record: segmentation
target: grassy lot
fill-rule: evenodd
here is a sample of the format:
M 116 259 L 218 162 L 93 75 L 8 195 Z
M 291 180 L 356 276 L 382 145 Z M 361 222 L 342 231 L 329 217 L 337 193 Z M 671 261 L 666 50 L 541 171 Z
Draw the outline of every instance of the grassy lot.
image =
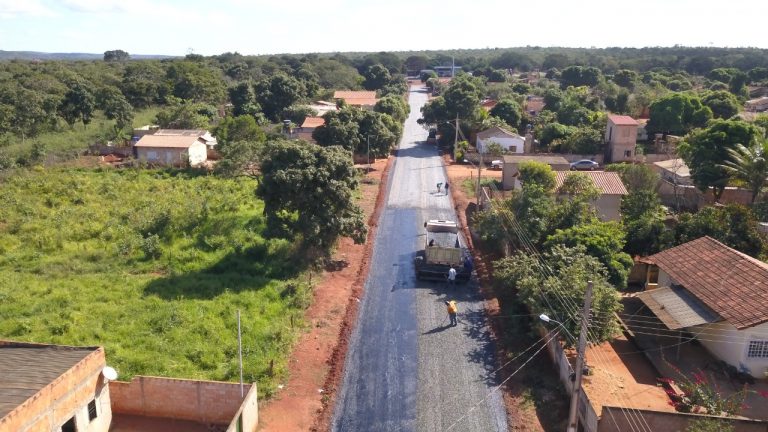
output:
M 28 138 L 22 141 L 21 137 L 9 136 L 4 137 L 5 141 L 0 144 L 0 151 L 14 158 L 28 154 L 35 142 L 42 144 L 46 149 L 47 153 L 57 155 L 63 155 L 87 149 L 89 145 L 98 142 L 105 142 L 104 137 L 109 136 L 114 126 L 114 121 L 106 119 L 101 112 L 97 112 L 91 123 L 85 129 L 81 122 L 71 128 L 60 120 L 60 130 L 41 134 L 33 138 Z M 133 125 L 137 127 L 152 123 L 160 108 L 148 108 L 136 111 Z
M 106 346 L 108 363 L 116 367 L 122 380 L 140 374 L 236 381 L 238 377 L 236 310 L 242 311 L 245 380 L 260 382 L 260 394 L 268 394 L 285 370 L 286 356 L 302 325 L 301 318 L 312 295 L 301 266 L 294 263 L 294 246 L 290 241 L 263 239 L 262 203 L 254 197 L 255 182 L 247 179 L 229 180 L 188 172 L 102 169 L 92 170 L 39 169 L 15 172 L 0 181 L 0 338 L 61 344 Z M 269 361 L 274 360 L 274 370 L 270 373 Z

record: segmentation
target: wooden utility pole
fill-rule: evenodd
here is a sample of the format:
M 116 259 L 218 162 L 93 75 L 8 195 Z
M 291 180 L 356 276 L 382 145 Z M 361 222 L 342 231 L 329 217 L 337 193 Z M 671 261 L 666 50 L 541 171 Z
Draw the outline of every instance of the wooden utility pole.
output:
M 588 321 L 590 312 L 593 282 L 589 280 L 587 286 L 585 293 L 584 302 L 581 319 L 581 327 L 579 337 L 577 355 L 575 367 L 575 379 L 572 388 L 572 392 L 569 413 L 567 432 L 578 432 L 578 407 L 579 397 L 581 390 L 582 373 L 584 366 L 584 361 L 588 330 Z
M 457 114 L 455 122 L 455 137 L 453 149 L 453 158 L 454 162 L 458 162 L 457 157 L 456 158 L 457 153 L 459 129 L 459 119 L 458 114 Z

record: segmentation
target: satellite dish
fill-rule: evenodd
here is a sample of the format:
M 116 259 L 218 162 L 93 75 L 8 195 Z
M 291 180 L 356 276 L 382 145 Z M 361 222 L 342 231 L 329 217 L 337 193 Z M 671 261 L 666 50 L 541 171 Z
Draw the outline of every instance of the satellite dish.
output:
M 112 381 L 117 379 L 118 375 L 117 371 L 113 368 L 106 365 L 102 371 L 103 377 L 107 380 Z

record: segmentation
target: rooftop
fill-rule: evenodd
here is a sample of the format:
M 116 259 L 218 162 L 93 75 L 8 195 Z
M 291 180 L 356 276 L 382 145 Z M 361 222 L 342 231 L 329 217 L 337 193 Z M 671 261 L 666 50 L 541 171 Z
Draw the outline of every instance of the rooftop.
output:
M 616 125 L 619 126 L 638 126 L 638 122 L 630 116 L 622 115 L 608 115 L 608 119 Z
M 504 163 L 520 163 L 528 161 L 535 161 L 544 163 L 552 165 L 563 165 L 567 167 L 569 166 L 569 162 L 562 156 L 550 155 L 528 154 L 521 154 L 517 155 L 506 155 L 502 156 Z
M 36 344 L 4 341 L 0 341 L 0 418 L 4 417 L 58 378 L 86 357 L 100 348 L 97 347 L 74 347 Z
M 168 148 L 188 148 L 197 142 L 204 142 L 198 135 L 161 135 L 153 134 L 141 137 L 134 147 L 148 147 L 155 148 L 153 147 Z
M 325 121 L 324 118 L 320 117 L 315 117 L 309 116 L 307 117 L 306 117 L 301 125 L 302 128 L 315 128 L 319 126 L 324 125 Z
M 206 135 L 207 131 L 203 129 L 159 129 L 152 135 L 161 136 L 201 136 Z
M 335 91 L 334 95 L 334 99 L 343 99 L 347 104 L 352 105 L 375 105 L 377 101 L 375 91 Z
M 506 136 L 519 137 L 518 133 L 496 126 L 477 133 L 477 139 L 484 139 L 490 137 L 499 136 L 501 135 Z
M 709 237 L 705 236 L 647 257 L 695 297 L 720 316 L 738 329 L 745 329 L 768 321 L 768 264 L 733 249 Z
M 655 162 L 654 165 L 665 170 L 675 173 L 679 177 L 690 177 L 690 172 L 689 168 L 682 159 L 677 159 L 672 159 L 663 161 Z
M 628 193 L 618 173 L 605 171 L 585 171 L 580 173 L 583 174 L 590 178 L 603 195 L 627 195 Z M 556 171 L 556 189 L 559 189 L 567 176 L 575 173 L 568 171 Z

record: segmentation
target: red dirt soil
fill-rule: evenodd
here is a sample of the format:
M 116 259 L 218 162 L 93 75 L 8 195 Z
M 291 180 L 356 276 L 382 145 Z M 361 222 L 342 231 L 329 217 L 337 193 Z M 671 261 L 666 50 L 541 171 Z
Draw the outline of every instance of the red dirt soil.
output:
M 342 264 L 339 269 L 323 271 L 314 288 L 312 305 L 306 310 L 305 319 L 312 328 L 300 337 L 289 359 L 289 379 L 275 397 L 260 407 L 258 430 L 266 432 L 283 432 L 328 430 L 331 418 L 334 397 L 342 375 L 349 336 L 352 330 L 369 265 L 377 223 L 386 193 L 387 177 L 392 157 L 372 162 L 372 170 L 365 175 L 372 181 L 361 184 L 362 198 L 358 203 L 368 217 L 368 241 L 362 245 L 357 245 L 349 238 L 341 239 L 332 259 Z

